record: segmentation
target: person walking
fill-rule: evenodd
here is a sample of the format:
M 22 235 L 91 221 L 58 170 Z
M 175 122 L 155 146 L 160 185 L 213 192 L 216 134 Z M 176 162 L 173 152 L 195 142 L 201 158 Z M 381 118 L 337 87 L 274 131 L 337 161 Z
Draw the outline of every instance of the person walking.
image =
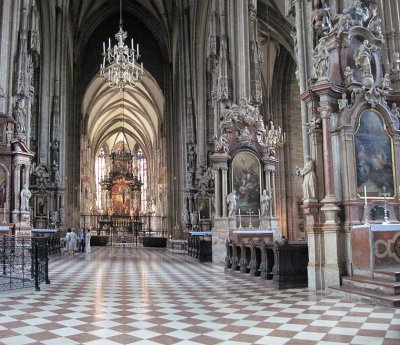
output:
M 76 243 L 77 237 L 75 233 L 70 229 L 68 229 L 65 240 L 66 240 L 66 250 L 68 253 L 68 255 L 74 255 L 74 254 L 76 247 Z
M 81 228 L 79 235 L 79 251 L 80 253 L 84 253 L 85 251 L 85 244 L 86 236 L 83 228 Z
M 85 239 L 85 247 L 86 253 L 91 253 L 91 249 L 90 242 L 91 236 L 90 231 L 88 228 L 87 231 Z

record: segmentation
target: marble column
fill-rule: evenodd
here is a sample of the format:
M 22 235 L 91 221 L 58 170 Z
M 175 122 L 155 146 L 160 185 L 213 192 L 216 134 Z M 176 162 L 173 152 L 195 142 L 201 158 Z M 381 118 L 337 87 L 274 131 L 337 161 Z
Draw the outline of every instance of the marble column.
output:
M 228 182 L 227 177 L 228 169 L 227 167 L 223 167 L 222 170 L 222 211 L 223 209 L 222 217 L 227 217 L 227 201 L 226 203 L 227 195 Z
M 220 208 L 220 200 L 221 192 L 219 168 L 215 169 L 214 168 L 215 186 L 215 216 L 216 218 L 220 218 L 221 217 Z
M 20 204 L 20 198 L 19 194 L 21 189 L 20 182 L 20 174 L 21 164 L 15 163 L 14 162 L 13 171 L 13 180 L 14 200 L 14 212 L 19 212 Z
M 339 231 L 338 218 L 339 207 L 337 205 L 337 199 L 334 192 L 334 183 L 332 151 L 330 124 L 331 109 L 329 105 L 325 103 L 320 103 L 320 107 L 318 109 L 321 115 L 323 131 L 324 171 L 324 177 L 325 197 L 321 202 L 323 205 L 321 209 L 324 214 L 324 223 L 322 227 L 324 244 L 324 255 L 325 259 L 324 264 L 324 287 L 326 288 L 333 285 L 340 285 L 340 273 L 341 273 L 339 252 L 340 250 L 341 240 Z

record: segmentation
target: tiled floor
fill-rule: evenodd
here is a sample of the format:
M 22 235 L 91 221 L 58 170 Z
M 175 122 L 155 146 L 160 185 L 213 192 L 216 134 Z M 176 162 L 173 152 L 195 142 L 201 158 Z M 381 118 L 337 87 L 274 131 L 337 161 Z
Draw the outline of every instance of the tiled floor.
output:
M 183 255 L 167 253 L 164 249 L 128 248 L 93 248 L 92 254 L 79 254 L 72 257 L 64 256 L 52 260 L 50 267 L 51 285 L 41 284 L 42 292 L 27 290 L 0 295 L 0 344 L 47 344 L 51 345 L 74 344 L 180 344 L 184 345 L 209 344 L 321 345 L 346 344 L 373 345 L 400 345 L 400 309 L 376 307 L 361 303 L 347 301 L 323 292 L 317 293 L 302 289 L 277 291 L 258 280 L 247 280 L 240 274 L 225 273 L 221 266 L 209 264 L 200 264 L 194 259 Z

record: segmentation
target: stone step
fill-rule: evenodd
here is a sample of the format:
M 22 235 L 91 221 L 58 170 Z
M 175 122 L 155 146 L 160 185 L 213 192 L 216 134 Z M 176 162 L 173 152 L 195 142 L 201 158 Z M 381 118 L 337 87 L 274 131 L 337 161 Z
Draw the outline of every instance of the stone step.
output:
M 400 307 L 400 295 L 385 295 L 368 290 L 362 290 L 350 287 L 351 286 L 330 286 L 329 288 L 331 292 L 338 295 L 343 296 L 352 300 L 357 300 L 369 303 L 376 305 L 383 305 L 391 307 Z
M 366 277 L 360 276 L 353 276 L 349 277 L 342 277 L 342 286 L 346 286 L 362 290 L 370 290 L 370 291 L 387 295 L 400 295 L 400 282 L 396 282 L 380 279 L 378 278 L 374 279 Z
M 400 270 L 392 269 L 385 269 L 379 270 L 379 269 L 374 271 L 374 278 L 379 279 L 381 279 L 394 282 L 400 282 Z

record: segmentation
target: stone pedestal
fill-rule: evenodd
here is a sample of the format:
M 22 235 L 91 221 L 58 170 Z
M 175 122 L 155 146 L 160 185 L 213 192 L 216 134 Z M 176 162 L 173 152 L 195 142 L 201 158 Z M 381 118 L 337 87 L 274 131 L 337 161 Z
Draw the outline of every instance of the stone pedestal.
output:
M 226 248 L 226 242 L 229 237 L 229 223 L 228 218 L 214 218 L 214 227 L 212 231 L 212 252 L 213 262 L 219 264 L 225 264 Z
M 269 230 L 273 231 L 273 237 L 274 241 L 280 241 L 282 237 L 282 236 L 279 224 L 279 219 L 275 217 L 261 217 L 260 220 L 260 229 L 265 230 Z

